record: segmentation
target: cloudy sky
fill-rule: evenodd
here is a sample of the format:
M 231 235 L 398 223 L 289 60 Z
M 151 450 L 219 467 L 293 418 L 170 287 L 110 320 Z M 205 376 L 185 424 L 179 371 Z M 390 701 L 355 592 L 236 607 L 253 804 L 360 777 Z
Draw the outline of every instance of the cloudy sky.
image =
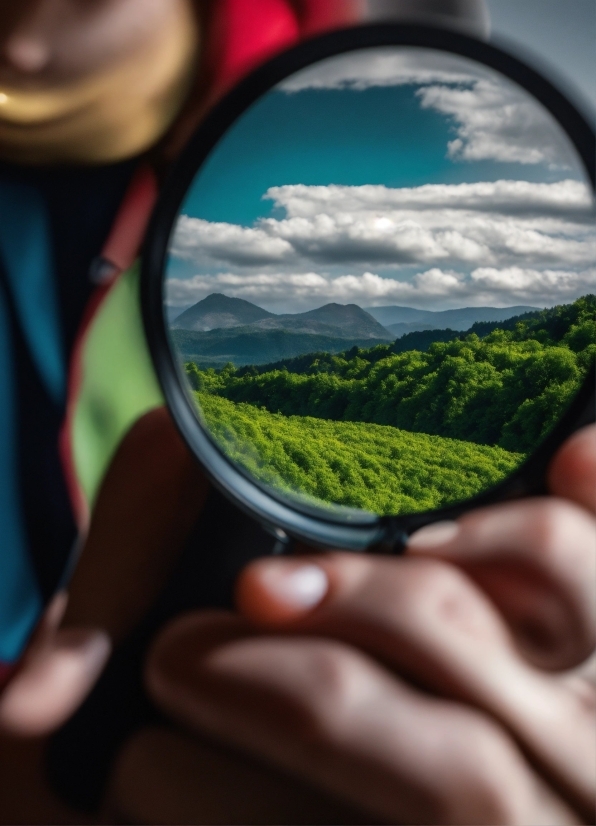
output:
M 464 306 L 529 304 L 548 307 L 596 290 L 596 238 L 593 203 L 582 172 L 564 135 L 546 112 L 512 84 L 464 60 L 422 50 L 384 48 L 345 55 L 295 75 L 252 107 L 227 134 L 199 173 L 184 205 L 172 243 L 167 296 L 172 310 L 183 309 L 213 292 L 244 298 L 275 312 L 299 312 L 332 301 L 370 306 L 398 304 L 438 310 Z

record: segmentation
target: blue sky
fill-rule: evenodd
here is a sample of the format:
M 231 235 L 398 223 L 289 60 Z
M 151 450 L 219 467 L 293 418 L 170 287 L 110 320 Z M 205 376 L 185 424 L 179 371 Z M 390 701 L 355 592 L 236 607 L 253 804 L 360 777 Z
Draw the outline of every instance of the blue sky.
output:
M 461 60 L 415 51 L 382 50 L 340 57 L 305 72 L 265 96 L 234 125 L 200 171 L 183 208 L 170 266 L 170 304 L 181 309 L 215 291 L 242 297 L 274 311 L 301 311 L 333 300 L 365 306 L 395 303 L 439 309 L 480 303 L 498 306 L 526 303 L 544 307 L 583 294 L 596 279 L 594 231 L 586 225 L 589 196 L 579 181 L 584 176 L 560 133 L 543 111 L 512 85 Z
M 354 186 L 373 183 L 395 187 L 420 185 L 432 178 L 443 179 L 453 166 L 444 156 L 450 129 L 442 116 L 429 110 L 423 112 L 410 87 L 386 88 L 373 88 L 359 93 L 330 90 L 309 90 L 293 95 L 275 92 L 265 97 L 247 113 L 237 128 L 231 131 L 210 158 L 183 210 L 187 214 L 213 221 L 227 221 L 248 225 L 257 218 L 270 212 L 270 205 L 262 200 L 262 195 L 272 186 L 288 184 L 327 185 L 332 183 Z
M 183 208 L 184 214 L 212 221 L 225 221 L 249 226 L 258 218 L 271 213 L 271 204 L 261 198 L 270 187 L 291 184 L 321 185 L 336 184 L 355 186 L 366 184 L 383 184 L 389 187 L 413 187 L 431 183 L 458 183 L 506 178 L 541 181 L 561 180 L 569 175 L 569 170 L 553 170 L 542 164 L 530 167 L 489 161 L 470 163 L 455 162 L 447 157 L 446 148 L 454 133 L 450 119 L 431 109 L 421 109 L 414 85 L 357 91 L 309 90 L 291 95 L 275 91 L 257 103 L 226 136 L 209 158 Z

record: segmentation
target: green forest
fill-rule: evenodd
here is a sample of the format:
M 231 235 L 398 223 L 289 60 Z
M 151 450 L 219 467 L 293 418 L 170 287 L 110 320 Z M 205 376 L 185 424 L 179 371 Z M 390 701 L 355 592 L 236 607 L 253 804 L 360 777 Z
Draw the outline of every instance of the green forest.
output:
M 390 427 L 360 423 L 326 421 L 318 418 L 275 414 L 249 404 L 234 404 L 226 399 L 199 392 L 197 398 L 211 433 L 226 455 L 252 473 L 257 479 L 281 491 L 302 494 L 307 500 L 357 508 L 382 515 L 415 512 L 435 508 L 470 497 L 479 491 L 495 484 L 518 465 L 522 457 L 504 450 L 433 436 L 409 433 Z
M 402 352 L 403 340 L 366 349 L 355 347 L 337 355 L 321 352 L 270 365 L 201 370 L 193 363 L 186 364 L 186 373 L 213 434 L 226 452 L 264 481 L 330 502 L 392 514 L 423 510 L 465 498 L 493 484 L 508 474 L 557 422 L 594 363 L 596 352 L 596 296 L 586 296 L 573 303 L 496 324 L 479 323 L 466 333 L 444 331 L 446 339 Z

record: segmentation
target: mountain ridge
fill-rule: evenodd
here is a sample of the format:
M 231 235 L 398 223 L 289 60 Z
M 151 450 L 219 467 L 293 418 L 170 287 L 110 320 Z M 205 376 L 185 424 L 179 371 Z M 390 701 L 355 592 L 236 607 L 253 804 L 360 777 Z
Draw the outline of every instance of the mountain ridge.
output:
M 220 366 L 230 361 L 237 365 L 262 364 L 317 351 L 341 352 L 354 346 L 367 347 L 393 342 L 397 351 L 418 346 L 425 350 L 431 341 L 448 340 L 478 324 L 491 326 L 496 323 L 511 323 L 511 319 L 523 314 L 525 307 L 499 308 L 466 308 L 436 312 L 404 307 L 371 308 L 373 312 L 398 310 L 408 320 L 384 327 L 371 313 L 354 304 L 330 303 L 304 313 L 286 314 L 271 313 L 244 299 L 231 298 L 221 293 L 213 293 L 183 312 L 169 325 L 176 349 L 184 359 Z M 463 329 L 457 325 L 458 315 L 461 323 L 463 314 Z M 502 321 L 493 320 L 496 314 Z
M 483 322 L 505 321 L 515 316 L 530 312 L 539 311 L 543 308 L 523 305 L 518 305 L 504 308 L 486 307 L 465 307 L 440 311 L 422 310 L 405 306 L 391 305 L 377 308 L 364 308 L 367 312 L 393 334 L 399 336 L 409 333 L 433 329 L 450 329 L 464 331 L 470 328 L 474 323 Z
M 302 334 L 323 335 L 348 339 L 369 339 L 389 340 L 394 336 L 368 313 L 355 304 L 344 305 L 331 303 L 305 313 L 287 314 L 276 314 L 266 311 L 252 303 L 241 299 L 231 298 L 220 293 L 213 293 L 181 313 L 170 325 L 171 330 L 183 330 L 195 332 L 212 332 L 216 330 L 238 329 L 251 327 L 254 331 L 282 329 Z

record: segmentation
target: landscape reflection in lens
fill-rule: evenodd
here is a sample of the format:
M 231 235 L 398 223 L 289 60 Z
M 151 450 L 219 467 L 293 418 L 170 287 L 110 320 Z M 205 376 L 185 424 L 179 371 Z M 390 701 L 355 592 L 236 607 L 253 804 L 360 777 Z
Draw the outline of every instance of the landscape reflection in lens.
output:
M 559 125 L 529 94 L 500 75 L 463 58 L 411 46 L 361 50 L 327 60 L 290 77 L 247 110 L 224 136 L 197 174 L 185 200 L 171 240 L 165 286 L 170 339 L 202 423 L 226 457 L 277 495 L 349 515 L 354 509 L 380 515 L 416 513 L 462 501 L 494 486 L 516 470 L 558 421 L 593 365 L 596 346 L 596 239 L 593 196 L 578 157 Z

